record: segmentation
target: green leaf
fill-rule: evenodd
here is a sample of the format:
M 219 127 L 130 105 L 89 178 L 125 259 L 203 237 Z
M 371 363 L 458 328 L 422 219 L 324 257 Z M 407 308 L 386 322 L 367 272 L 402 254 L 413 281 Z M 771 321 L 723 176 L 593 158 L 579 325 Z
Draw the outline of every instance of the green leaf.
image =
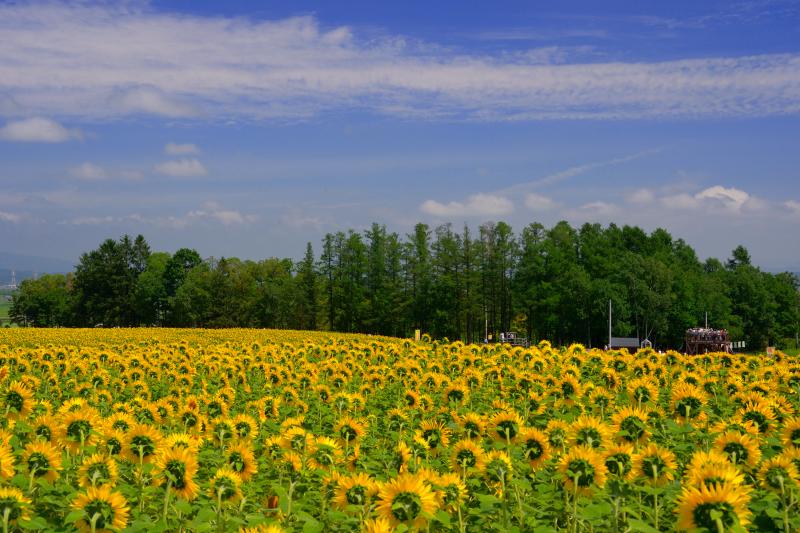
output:
M 629 519 L 628 522 L 630 529 L 639 533 L 659 533 L 659 531 L 647 523 L 643 521 L 635 519 Z
M 84 517 L 84 511 L 80 510 L 70 512 L 65 519 L 65 523 L 70 524 L 74 523 Z
M 450 519 L 450 515 L 445 511 L 441 509 L 437 511 L 435 515 L 435 519 L 440 522 L 446 526 L 450 526 L 451 521 Z

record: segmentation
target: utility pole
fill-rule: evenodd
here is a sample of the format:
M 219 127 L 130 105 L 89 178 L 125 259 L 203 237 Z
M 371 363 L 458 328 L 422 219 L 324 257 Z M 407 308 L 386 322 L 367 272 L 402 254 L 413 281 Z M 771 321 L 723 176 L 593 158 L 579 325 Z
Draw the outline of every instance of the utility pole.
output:
M 612 328 L 612 301 L 613 300 L 609 299 L 608 323 L 608 345 L 609 349 L 611 348 Z
M 708 329 L 708 314 L 706 310 L 705 315 L 705 329 Z

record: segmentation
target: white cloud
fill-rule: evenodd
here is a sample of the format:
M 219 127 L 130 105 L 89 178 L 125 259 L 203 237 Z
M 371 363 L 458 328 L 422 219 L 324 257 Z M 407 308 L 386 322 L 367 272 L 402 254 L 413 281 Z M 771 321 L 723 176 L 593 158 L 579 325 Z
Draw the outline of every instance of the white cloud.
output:
M 571 218 L 598 217 L 606 217 L 614 215 L 618 212 L 618 207 L 614 204 L 602 201 L 595 201 L 584 204 L 577 208 L 569 211 L 568 213 Z
M 82 180 L 91 181 L 97 181 L 107 179 L 108 174 L 104 168 L 89 162 L 84 162 L 84 163 L 70 170 L 70 174 L 74 177 Z
M 746 211 L 758 211 L 767 208 L 767 202 L 744 191 L 733 187 L 727 188 L 719 184 L 705 189 L 694 194 L 683 193 L 661 197 L 661 202 L 665 207 L 682 210 L 696 210 L 701 209 L 711 213 L 716 212 L 736 214 Z
M 80 216 L 60 222 L 60 224 L 79 226 L 100 226 L 114 224 L 123 224 L 150 225 L 158 227 L 165 227 L 175 229 L 183 229 L 198 223 L 216 222 L 225 226 L 250 224 L 259 220 L 257 215 L 243 213 L 239 211 L 225 208 L 214 202 L 206 202 L 198 209 L 192 210 L 181 216 L 170 215 L 166 216 L 144 216 L 137 213 L 121 216 Z
M 479 193 L 469 197 L 466 202 L 462 202 L 452 201 L 445 204 L 432 200 L 427 200 L 420 206 L 420 210 L 427 214 L 439 217 L 447 217 L 464 216 L 468 217 L 477 216 L 496 216 L 507 215 L 513 212 L 514 208 L 513 203 L 505 197 L 495 195 Z
M 155 166 L 155 171 L 161 174 L 176 177 L 190 177 L 203 176 L 207 174 L 206 168 L 196 159 L 182 159 L 166 161 Z
M 800 201 L 792 200 L 784 202 L 783 206 L 793 215 L 800 215 Z
M 62 223 L 77 226 L 96 226 L 112 224 L 112 223 L 120 221 L 121 219 L 111 216 L 79 216 L 81 217 L 76 217 Z
M 180 144 L 171 142 L 164 146 L 166 147 L 164 149 L 165 154 L 172 156 L 191 155 L 196 155 L 200 153 L 200 151 L 196 145 L 190 143 Z
M 79 129 L 69 129 L 54 121 L 46 118 L 38 117 L 34 117 L 6 123 L 4 127 L 0 128 L 0 139 L 8 141 L 21 142 L 35 142 L 58 143 L 76 139 L 81 139 L 83 136 Z
M 649 189 L 643 188 L 632 192 L 626 196 L 626 201 L 630 203 L 637 204 L 648 204 L 652 203 L 655 199 L 655 193 Z
M 673 195 L 668 195 L 661 198 L 661 204 L 670 209 L 689 210 L 699 208 L 700 203 L 695 196 L 685 193 L 681 193 Z
M 196 115 L 197 111 L 190 105 L 176 98 L 168 96 L 160 90 L 149 88 L 136 88 L 124 92 L 113 97 L 119 107 L 119 111 L 124 114 L 133 113 L 141 113 L 165 116 L 175 118 L 190 117 Z
M 530 209 L 540 211 L 544 211 L 554 209 L 558 204 L 548 197 L 534 193 L 530 193 L 525 196 L 525 206 Z
M 324 227 L 323 220 L 319 217 L 297 209 L 292 209 L 282 215 L 279 219 L 282 225 L 283 225 L 296 230 L 310 228 L 319 231 Z
M 21 216 L 16 214 L 11 213 L 2 211 L 0 211 L 0 222 L 5 222 L 16 223 L 21 220 Z
M 255 119 L 308 117 L 328 110 L 356 109 L 409 116 L 495 120 L 586 118 L 603 119 L 654 117 L 747 116 L 787 115 L 800 113 L 800 53 L 771 54 L 743 57 L 706 57 L 650 63 L 594 62 L 552 64 L 572 58 L 555 50 L 535 50 L 527 60 L 522 54 L 464 55 L 436 43 L 415 43 L 397 36 L 361 37 L 346 27 L 322 29 L 315 18 L 309 16 L 269 21 L 157 12 L 146 7 L 138 9 L 107 3 L 47 3 L 5 3 L 0 8 L 0 89 L 17 114 L 114 118 L 122 115 L 144 113 L 180 118 L 193 116 Z
M 747 192 L 734 188 L 726 188 L 718 185 L 706 189 L 696 194 L 695 198 L 701 201 L 705 201 L 713 203 L 723 208 L 738 212 L 749 201 L 750 196 Z

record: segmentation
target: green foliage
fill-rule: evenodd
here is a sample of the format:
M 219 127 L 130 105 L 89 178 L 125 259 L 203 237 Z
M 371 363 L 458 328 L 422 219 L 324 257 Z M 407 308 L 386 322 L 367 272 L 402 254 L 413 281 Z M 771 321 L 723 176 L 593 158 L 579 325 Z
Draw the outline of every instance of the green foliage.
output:
M 325 235 L 318 262 L 310 242 L 301 262 L 272 258 L 256 262 L 229 258 L 202 260 L 196 251 L 184 248 L 174 254 L 152 253 L 142 237 L 105 241 L 97 249 L 83 255 L 73 277 L 55 277 L 24 283 L 14 300 L 13 315 L 18 323 L 32 325 L 149 325 L 226 327 L 237 326 L 318 329 L 409 337 L 416 328 L 436 338 L 476 342 L 504 331 L 517 331 L 535 342 L 545 338 L 561 345 L 579 341 L 591 347 L 606 344 L 608 301 L 614 305 L 614 335 L 648 338 L 659 347 L 682 348 L 685 330 L 703 323 L 706 312 L 711 326 L 729 329 L 733 340 L 745 340 L 749 349 L 759 351 L 769 344 L 794 349 L 800 327 L 799 280 L 794 273 L 769 274 L 754 266 L 746 249 L 739 245 L 725 263 L 713 258 L 701 263 L 692 247 L 660 228 L 648 234 L 638 227 L 586 224 L 577 229 L 562 221 L 550 228 L 534 222 L 515 235 L 510 226 L 502 222 L 483 224 L 475 236 L 466 225 L 459 233 L 448 223 L 433 229 L 420 223 L 404 238 L 376 223 L 362 233 L 351 231 Z

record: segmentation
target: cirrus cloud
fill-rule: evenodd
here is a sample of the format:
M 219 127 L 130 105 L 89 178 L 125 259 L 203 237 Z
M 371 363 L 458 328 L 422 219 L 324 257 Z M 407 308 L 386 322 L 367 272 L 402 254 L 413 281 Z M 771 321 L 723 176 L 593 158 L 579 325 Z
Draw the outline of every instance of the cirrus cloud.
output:
M 626 118 L 788 115 L 800 113 L 800 54 L 790 53 L 732 57 L 702 57 L 656 62 L 565 62 L 545 56 L 466 54 L 432 43 L 419 43 L 397 36 L 362 38 L 347 27 L 322 28 L 316 18 L 308 16 L 269 21 L 157 12 L 149 8 L 116 7 L 112 4 L 8 3 L 0 6 L 0 87 L 16 114 L 110 118 L 141 113 L 177 118 L 197 117 L 302 118 L 329 111 L 361 109 L 378 113 L 416 117 L 479 120 L 617 119 Z

